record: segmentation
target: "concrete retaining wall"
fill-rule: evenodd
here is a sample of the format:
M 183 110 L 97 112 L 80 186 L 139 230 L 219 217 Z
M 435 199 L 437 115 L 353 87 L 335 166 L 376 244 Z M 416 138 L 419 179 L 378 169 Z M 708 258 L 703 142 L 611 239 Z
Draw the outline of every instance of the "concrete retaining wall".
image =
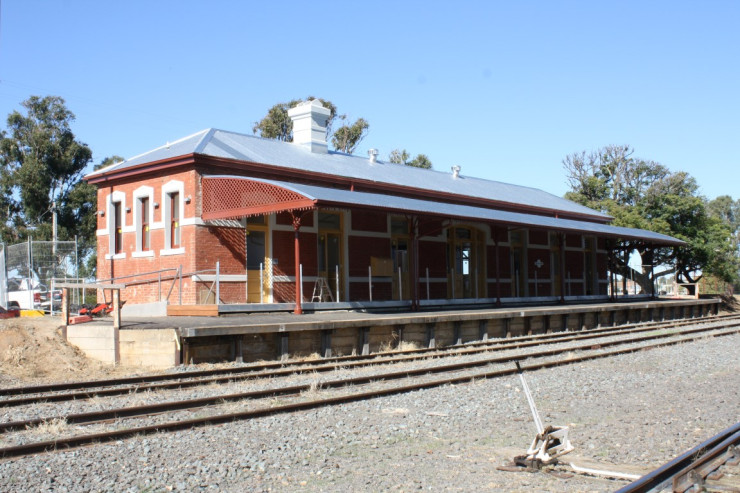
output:
M 159 329 L 157 330 L 123 330 L 119 332 L 119 338 L 120 364 L 130 366 L 138 366 L 154 368 L 168 368 L 178 364 L 179 350 L 177 346 L 175 329 Z
M 80 324 L 67 326 L 66 333 L 68 342 L 76 346 L 86 354 L 89 358 L 112 365 L 116 363 L 116 350 L 115 331 L 113 326 L 105 326 L 86 324 Z
M 117 364 L 153 368 L 168 368 L 179 364 L 179 348 L 174 329 L 144 330 L 115 330 L 112 325 L 79 324 L 68 326 L 66 330 L 67 341 L 80 349 L 90 358 L 111 365 Z

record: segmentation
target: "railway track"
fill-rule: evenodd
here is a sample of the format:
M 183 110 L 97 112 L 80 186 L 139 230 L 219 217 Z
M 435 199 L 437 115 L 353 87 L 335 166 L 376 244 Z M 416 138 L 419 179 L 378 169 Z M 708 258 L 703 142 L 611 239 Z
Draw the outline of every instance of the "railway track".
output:
M 266 363 L 234 368 L 226 368 L 139 376 L 115 379 L 69 382 L 65 383 L 0 389 L 0 407 L 20 406 L 43 402 L 56 402 L 122 395 L 138 392 L 183 389 L 199 386 L 262 378 L 274 378 L 298 374 L 334 372 L 338 369 L 351 369 L 379 365 L 389 365 L 405 362 L 421 361 L 434 358 L 480 354 L 488 352 L 528 348 L 540 345 L 597 339 L 609 335 L 618 336 L 698 324 L 704 322 L 717 322 L 732 323 L 740 320 L 739 315 L 723 315 L 667 322 L 653 322 L 641 324 L 629 324 L 616 327 L 592 329 L 575 332 L 570 331 L 521 337 L 513 341 L 493 340 L 469 343 L 459 346 L 449 346 L 443 349 L 415 349 L 368 355 L 345 356 L 309 361 L 292 361 L 277 363 Z
M 736 481 L 732 485 L 721 483 L 724 467 L 740 465 L 740 423 L 737 423 L 681 455 L 663 466 L 620 489 L 617 493 L 641 493 L 667 491 L 682 493 L 689 491 L 740 491 L 740 482 Z
M 526 361 L 522 369 L 530 371 L 691 341 L 701 338 L 740 333 L 740 321 L 730 318 L 718 319 L 712 316 L 711 320 L 721 322 L 722 326 L 684 328 L 670 331 L 661 325 L 629 329 L 625 337 L 617 340 L 595 340 L 585 344 L 578 344 L 526 353 L 519 353 L 476 360 L 409 368 L 341 379 L 311 382 L 307 384 L 275 386 L 253 391 L 217 395 L 205 398 L 178 400 L 140 406 L 130 406 L 83 413 L 41 417 L 27 420 L 5 422 L 0 425 L 3 443 L 17 442 L 0 449 L 0 457 L 7 458 L 81 446 L 98 442 L 117 440 L 136 435 L 184 429 L 339 404 L 452 384 L 464 383 L 479 379 L 502 377 L 517 373 L 513 361 Z M 33 440 L 32 430 L 51 422 L 61 422 L 70 427 L 94 428 L 82 434 L 49 440 Z M 251 403 L 233 413 L 224 409 L 229 402 Z M 194 418 L 188 414 L 208 407 L 212 414 Z M 545 339 L 559 344 L 563 342 L 550 333 Z M 602 331 L 601 339 L 615 336 L 614 331 Z M 407 364 L 420 361 L 408 358 L 402 364 Z M 536 343 L 535 339 L 515 344 Z M 126 418 L 126 427 L 118 429 L 125 422 L 119 421 Z M 135 424 L 133 419 L 138 419 L 144 423 Z M 155 423 L 150 424 L 153 416 L 157 418 Z M 698 319 L 691 321 L 696 324 L 702 323 Z M 582 340 L 570 338 L 567 342 Z

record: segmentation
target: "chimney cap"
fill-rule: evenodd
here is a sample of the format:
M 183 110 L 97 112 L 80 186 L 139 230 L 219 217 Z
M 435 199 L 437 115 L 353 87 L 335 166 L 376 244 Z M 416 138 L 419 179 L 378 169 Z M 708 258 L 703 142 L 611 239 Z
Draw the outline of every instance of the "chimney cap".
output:
M 324 114 L 328 116 L 331 114 L 331 110 L 323 106 L 320 100 L 316 99 L 304 101 L 289 109 L 288 110 L 288 115 L 291 117 L 303 114 L 309 112 L 315 112 Z
M 451 167 L 452 173 L 453 178 L 455 179 L 459 178 L 459 174 L 461 170 L 461 166 L 457 165 Z
M 377 157 L 379 153 L 378 149 L 372 148 L 367 151 L 368 153 L 369 159 L 371 163 L 373 163 L 377 162 Z

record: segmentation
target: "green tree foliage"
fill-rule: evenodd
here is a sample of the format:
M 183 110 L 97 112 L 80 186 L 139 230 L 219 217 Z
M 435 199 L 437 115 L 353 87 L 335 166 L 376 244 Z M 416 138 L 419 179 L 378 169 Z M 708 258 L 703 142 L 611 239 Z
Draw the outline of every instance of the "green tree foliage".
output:
M 616 259 L 615 271 L 627 278 L 633 277 L 645 292 L 649 292 L 652 281 L 649 267 L 634 271 L 628 266 L 629 252 L 635 249 L 641 255 L 643 264 L 655 266 L 654 276 L 658 277 L 675 273 L 679 282 L 697 283 L 703 274 L 710 274 L 731 282 L 733 268 L 737 277 L 737 255 L 732 253 L 732 245 L 728 242 L 730 227 L 722 218 L 712 215 L 706 199 L 699 195 L 697 182 L 685 172 L 672 173 L 662 164 L 634 157 L 634 150 L 627 146 L 609 146 L 590 153 L 582 152 L 569 155 L 563 161 L 571 191 L 566 194 L 566 198 L 611 215 L 614 225 L 651 230 L 678 238 L 688 243 L 683 247 L 650 249 L 649 245 L 638 242 L 624 244 L 624 254 Z
M 27 110 L 25 115 L 15 111 L 7 117 L 7 128 L 0 140 L 0 185 L 4 195 L 0 216 L 3 228 L 3 240 L 9 243 L 24 240 L 32 229 L 36 239 L 51 239 L 53 234 L 51 226 L 52 204 L 59 211 L 58 238 L 62 240 L 73 238 L 80 230 L 80 220 L 88 208 L 80 206 L 77 188 L 81 180 L 83 171 L 92 158 L 92 151 L 83 143 L 77 141 L 69 125 L 74 121 L 74 114 L 67 109 L 63 98 L 51 96 L 44 97 L 32 96 L 21 104 Z M 92 241 L 95 241 L 93 229 Z
M 729 245 L 727 251 L 722 251 L 721 255 L 727 259 L 728 269 L 734 276 L 734 282 L 725 278 L 726 282 L 731 282 L 738 288 L 740 288 L 740 262 L 737 257 L 740 256 L 740 199 L 733 201 L 732 197 L 727 195 L 723 195 L 709 202 L 707 206 L 710 216 L 719 220 L 728 226 L 730 233 Z
M 70 127 L 75 118 L 61 97 L 50 96 L 44 97 L 32 96 L 21 104 L 27 110 L 25 115 L 15 111 L 7 117 L 7 131 L 0 132 L 0 225 L 3 242 L 12 243 L 22 241 L 30 236 L 38 240 L 53 240 L 52 215 L 57 212 L 57 238 L 61 241 L 77 239 L 81 276 L 94 275 L 97 220 L 97 188 L 81 180 L 83 173 L 92 158 L 92 150 L 76 139 Z M 93 169 L 97 169 L 123 160 L 117 155 L 104 160 Z
M 334 149 L 351 155 L 359 144 L 367 134 L 369 127 L 369 123 L 361 117 L 352 124 L 344 124 L 335 131 L 331 139 Z M 344 121 L 346 120 L 346 115 L 343 115 L 339 118 Z
M 319 100 L 325 108 L 330 109 L 330 115 L 327 124 L 327 140 L 331 141 L 335 150 L 351 154 L 367 134 L 369 127 L 369 123 L 361 117 L 353 123 L 349 123 L 347 115 L 338 115 L 336 106 L 330 101 L 310 96 L 304 100 L 292 100 L 286 103 L 279 103 L 270 108 L 265 116 L 253 125 L 253 132 L 265 138 L 278 140 L 291 143 L 293 139 L 293 124 L 288 114 L 288 110 L 305 101 Z M 333 133 L 332 126 L 339 119 L 343 124 Z
M 60 223 L 69 224 L 76 224 L 76 233 L 78 237 L 78 243 L 80 263 L 80 277 L 87 278 L 95 277 L 97 264 L 97 240 L 96 236 L 97 224 L 96 212 L 98 208 L 97 201 L 97 187 L 84 181 L 80 180 L 70 192 L 68 201 L 61 207 L 59 213 Z M 104 159 L 98 164 L 94 166 L 94 171 L 122 161 L 122 157 L 115 155 Z
M 425 154 L 418 154 L 414 159 L 410 160 L 410 154 L 404 149 L 394 149 L 389 156 L 389 161 L 392 163 L 401 164 L 426 169 L 431 169 L 432 165 L 431 161 Z

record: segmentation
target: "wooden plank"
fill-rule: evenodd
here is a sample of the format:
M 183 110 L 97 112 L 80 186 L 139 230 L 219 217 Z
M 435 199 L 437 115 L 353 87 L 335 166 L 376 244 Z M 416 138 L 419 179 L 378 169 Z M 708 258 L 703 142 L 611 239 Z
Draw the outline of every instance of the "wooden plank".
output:
M 68 325 L 72 325 L 87 322 L 89 322 L 93 320 L 91 316 L 87 315 L 81 315 L 77 316 L 73 316 L 68 318 Z
M 218 317 L 218 305 L 214 304 L 210 304 L 206 305 L 167 305 L 167 316 L 207 316 Z

